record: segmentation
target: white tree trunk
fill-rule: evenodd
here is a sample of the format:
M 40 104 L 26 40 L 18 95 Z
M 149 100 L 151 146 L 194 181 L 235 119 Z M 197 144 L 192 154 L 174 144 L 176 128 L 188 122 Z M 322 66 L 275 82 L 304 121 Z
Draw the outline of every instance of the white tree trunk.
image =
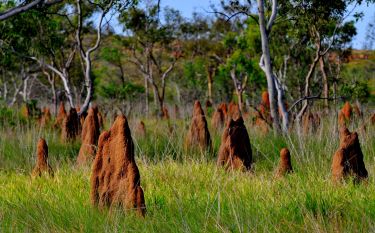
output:
M 273 77 L 270 55 L 268 35 L 268 31 L 271 29 L 273 21 L 276 16 L 277 10 L 276 5 L 277 7 L 277 0 L 273 0 L 273 7 L 271 17 L 268 24 L 268 28 L 266 25 L 264 11 L 264 4 L 263 0 L 257 0 L 258 4 L 259 20 L 259 24 L 261 35 L 262 51 L 262 55 L 260 63 L 260 66 L 265 74 L 267 79 L 267 84 L 270 102 L 270 111 L 274 129 L 277 133 L 280 130 L 279 117 L 277 112 L 278 106 L 276 99 L 276 92 L 274 76 Z

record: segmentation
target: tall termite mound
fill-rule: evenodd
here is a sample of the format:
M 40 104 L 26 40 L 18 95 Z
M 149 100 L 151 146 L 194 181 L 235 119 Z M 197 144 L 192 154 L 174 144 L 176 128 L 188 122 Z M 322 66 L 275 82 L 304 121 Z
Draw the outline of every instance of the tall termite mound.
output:
M 241 116 L 236 120 L 231 119 L 227 123 L 227 125 L 223 133 L 220 146 L 217 164 L 224 167 L 225 169 L 230 170 L 236 169 L 239 170 L 250 170 L 252 162 L 252 153 L 250 141 L 249 136 Z
M 227 107 L 225 103 L 221 103 L 216 109 L 214 113 L 213 112 L 212 120 L 211 124 L 212 124 L 213 129 L 219 129 L 225 126 L 226 119 L 227 117 Z
M 145 215 L 146 210 L 143 191 L 140 185 L 140 174 L 134 158 L 134 146 L 126 117 L 123 115 L 119 115 L 116 119 L 114 123 L 109 131 L 105 131 L 99 136 L 98 150 L 93 164 L 91 178 L 91 200 L 93 205 L 101 207 L 106 206 L 120 206 L 126 209 L 136 209 L 139 214 L 143 216 Z
M 354 177 L 357 182 L 368 177 L 368 173 L 365 167 L 363 159 L 363 153 L 362 153 L 357 133 L 355 132 L 351 133 L 344 125 L 340 129 L 340 144 L 339 148 L 335 153 L 333 157 L 332 168 L 332 179 L 336 182 L 341 180 L 346 177 L 350 176 Z
M 97 114 L 97 108 L 90 108 L 86 117 L 83 124 L 81 137 L 82 141 L 82 142 L 77 160 L 77 165 L 84 165 L 90 162 L 94 159 L 96 151 L 97 142 L 100 135 L 100 131 L 99 122 Z
M 62 126 L 61 138 L 63 142 L 72 141 L 74 141 L 80 133 L 81 129 L 80 119 L 75 108 L 71 108 L 69 112 L 66 116 L 63 121 Z
M 352 107 L 348 101 L 346 101 L 344 105 L 340 111 L 339 114 L 338 118 L 338 122 L 340 126 L 347 126 L 350 122 L 352 114 Z
M 54 127 L 61 127 L 63 122 L 66 117 L 67 114 L 65 108 L 64 102 L 60 102 L 60 103 L 59 107 L 58 112 L 55 123 L 54 122 Z
M 291 161 L 290 151 L 286 148 L 282 148 L 280 152 L 280 161 L 277 169 L 275 174 L 276 178 L 282 177 L 289 173 L 293 172 Z
M 210 150 L 212 147 L 211 139 L 210 134 L 208 128 L 208 126 L 204 112 L 199 101 L 195 101 L 193 112 L 192 120 L 189 131 L 186 138 L 186 148 L 192 148 L 199 145 L 200 149 L 206 149 Z
M 37 159 L 36 164 L 32 172 L 32 176 L 41 176 L 45 173 L 49 175 L 53 176 L 53 171 L 51 167 L 48 162 L 48 147 L 46 142 L 45 139 L 41 138 L 40 138 L 37 145 Z
M 263 91 L 265 92 L 262 92 L 261 101 L 258 107 L 258 111 L 256 113 L 255 121 L 255 125 L 259 127 L 262 131 L 263 133 L 267 133 L 271 124 L 272 121 L 270 113 L 270 106 L 269 95 L 267 91 Z
M 80 116 L 79 114 L 80 125 L 83 126 L 85 119 L 87 115 L 87 112 L 83 112 L 83 114 L 82 112 Z M 81 109 L 80 108 L 78 105 L 76 108 L 76 112 L 79 113 Z
M 98 112 L 97 115 L 100 129 L 103 129 L 104 127 L 105 120 L 103 115 L 99 109 L 98 108 Z
M 228 106 L 228 119 L 226 120 L 232 119 L 236 120 L 241 117 L 241 112 L 239 107 L 238 104 L 234 103 L 235 102 L 230 102 Z

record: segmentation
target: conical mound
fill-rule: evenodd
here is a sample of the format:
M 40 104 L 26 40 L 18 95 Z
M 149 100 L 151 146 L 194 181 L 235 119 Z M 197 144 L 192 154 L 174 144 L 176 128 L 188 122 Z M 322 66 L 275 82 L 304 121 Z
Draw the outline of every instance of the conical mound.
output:
M 125 209 L 136 209 L 138 213 L 144 216 L 146 210 L 143 191 L 140 185 L 140 174 L 134 158 L 134 146 L 126 117 L 123 115 L 119 115 L 116 119 L 114 123 L 109 131 L 105 131 L 99 136 L 98 150 L 93 164 L 91 178 L 91 200 L 93 204 L 100 207 L 107 206 L 121 206 Z
M 77 165 L 82 165 L 86 164 L 90 162 L 94 159 L 96 151 L 97 142 L 100 135 L 100 131 L 99 122 L 97 115 L 97 108 L 90 108 L 88 112 L 88 114 L 84 121 L 82 129 L 82 133 L 81 136 L 82 142 L 77 160 Z
M 36 164 L 32 172 L 32 176 L 41 176 L 45 173 L 49 175 L 53 176 L 53 171 L 51 167 L 48 162 L 48 147 L 46 142 L 45 139 L 41 138 L 40 138 L 37 145 L 37 159 Z
M 80 133 L 81 129 L 80 119 L 75 108 L 71 108 L 68 115 L 64 118 L 62 125 L 62 127 L 61 138 L 63 142 L 72 141 L 74 141 Z
M 241 117 L 241 112 L 239 108 L 238 104 L 234 103 L 235 102 L 230 102 L 229 106 L 228 107 L 228 118 L 227 120 L 231 119 L 236 120 Z
M 280 160 L 279 165 L 276 171 L 276 173 L 275 175 L 277 178 L 282 177 L 289 173 L 293 172 L 291 161 L 291 158 L 289 150 L 286 148 L 282 148 L 280 152 Z
M 331 170 L 332 168 L 332 179 L 337 182 L 338 181 L 349 176 L 353 176 L 357 182 L 368 177 L 368 173 L 365 167 L 363 159 L 363 152 L 362 154 L 357 132 L 352 133 L 344 126 L 340 128 L 340 144 L 339 148 L 334 155 Z
M 188 148 L 192 148 L 196 146 L 203 150 L 211 150 L 212 147 L 210 134 L 208 129 L 208 125 L 205 116 L 204 112 L 199 101 L 195 101 L 193 112 L 192 120 L 190 128 L 186 138 L 186 147 Z
M 227 111 L 227 107 L 225 103 L 221 103 L 216 109 L 212 117 L 212 122 L 211 122 L 213 129 L 219 129 L 223 127 L 224 127 L 226 120 Z
M 57 115 L 55 123 L 54 122 L 54 127 L 61 127 L 63 122 L 66 117 L 67 114 L 65 108 L 64 102 L 60 102 L 59 108 L 58 111 L 58 115 Z
M 227 122 L 227 125 L 223 133 L 221 141 L 221 145 L 219 151 L 218 160 L 217 162 L 218 166 L 222 166 L 229 170 L 237 169 L 238 170 L 250 170 L 252 162 L 252 153 L 250 140 L 243 120 L 241 116 L 239 119 L 235 120 L 232 119 Z
M 146 129 L 145 125 L 143 121 L 139 121 L 136 127 L 136 135 L 139 137 L 145 137 L 146 135 Z

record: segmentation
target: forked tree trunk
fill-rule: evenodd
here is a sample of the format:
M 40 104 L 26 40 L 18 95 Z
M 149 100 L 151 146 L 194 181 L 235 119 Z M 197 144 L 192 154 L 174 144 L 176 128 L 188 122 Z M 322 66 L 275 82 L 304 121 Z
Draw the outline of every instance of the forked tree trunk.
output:
M 279 133 L 281 128 L 280 126 L 278 112 L 277 114 L 278 104 L 276 98 L 276 90 L 274 77 L 272 71 L 272 66 L 270 56 L 268 33 L 270 31 L 273 22 L 276 17 L 277 11 L 277 1 L 275 0 L 272 1 L 273 5 L 272 14 L 268 24 L 268 26 L 266 26 L 264 10 L 264 4 L 263 0 L 257 0 L 258 4 L 259 20 L 259 26 L 261 35 L 262 51 L 262 56 L 261 60 L 260 65 L 266 76 L 267 80 L 267 89 L 269 94 L 270 104 L 270 110 L 272 121 L 273 126 L 275 133 Z

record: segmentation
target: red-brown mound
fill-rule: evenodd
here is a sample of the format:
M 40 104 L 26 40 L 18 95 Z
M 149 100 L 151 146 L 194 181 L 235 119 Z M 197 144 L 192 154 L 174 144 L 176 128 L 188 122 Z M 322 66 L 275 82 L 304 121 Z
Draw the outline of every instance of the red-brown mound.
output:
M 217 162 L 218 166 L 223 166 L 227 170 L 231 170 L 235 169 L 242 170 L 250 170 L 252 162 L 252 155 L 251 146 L 248 134 L 242 118 L 243 117 L 239 117 L 236 121 L 232 119 L 227 122 L 227 126 L 224 131 L 222 136 L 221 145 L 219 151 L 218 160 Z
M 212 147 L 210 134 L 209 132 L 207 123 L 204 112 L 199 101 L 195 101 L 193 112 L 192 121 L 189 131 L 186 138 L 186 147 L 189 148 L 193 147 L 198 146 L 203 150 L 207 150 L 205 149 L 211 150 Z
M 213 114 L 212 118 L 212 122 L 211 122 L 213 129 L 219 129 L 223 127 L 224 127 L 226 120 L 226 104 L 224 103 L 218 106 Z
M 275 175 L 278 179 L 278 177 L 282 177 L 289 173 L 293 172 L 292 166 L 291 163 L 291 158 L 289 150 L 286 148 L 282 148 L 280 152 L 280 160 L 279 165 L 276 171 L 276 175 Z
M 105 120 L 101 112 L 98 110 L 97 119 L 98 117 L 99 126 L 102 130 L 104 128 L 104 124 Z
M 84 121 L 82 129 L 82 133 L 81 136 L 82 142 L 77 160 L 77 165 L 81 166 L 87 164 L 93 160 L 95 156 L 98 139 L 100 135 L 99 122 L 97 115 L 97 108 L 90 108 L 88 112 L 88 114 Z
M 163 107 L 163 112 L 162 119 L 169 120 L 170 119 L 169 114 L 168 108 L 167 107 Z
M 346 121 L 350 121 L 352 114 L 352 108 L 349 102 L 347 101 L 344 105 L 341 111 L 342 111 L 343 114 L 346 120 Z
M 75 109 L 73 108 L 71 108 L 68 115 L 64 118 L 64 120 L 62 124 L 62 127 L 61 138 L 63 142 L 72 141 L 74 141 L 80 133 L 81 129 L 80 120 L 78 115 Z
M 121 206 L 125 209 L 136 209 L 139 214 L 143 216 L 145 215 L 146 210 L 143 191 L 140 185 L 140 174 L 134 158 L 134 146 L 126 117 L 123 115 L 119 115 L 116 119 L 110 130 L 102 133 L 99 138 L 98 150 L 93 164 L 91 178 L 91 200 L 94 205 L 101 207 L 106 206 Z
M 56 120 L 54 124 L 54 127 L 58 127 L 62 126 L 62 124 L 64 120 L 65 119 L 67 114 L 66 113 L 64 102 L 60 102 L 59 108 L 58 110 L 58 114 Z
M 48 147 L 46 141 L 44 140 L 46 139 L 40 138 L 37 145 L 37 159 L 36 164 L 32 172 L 32 176 L 41 176 L 45 173 L 47 173 L 49 175 L 53 176 L 53 171 L 51 167 L 48 162 Z
M 256 114 L 255 124 L 259 127 L 261 128 L 264 133 L 267 133 L 268 131 L 269 126 L 272 125 L 272 121 L 270 113 L 270 104 L 269 95 L 267 91 L 264 91 L 263 93 L 262 91 L 261 102 L 258 107 L 258 111 Z
M 235 102 L 230 102 L 229 106 L 228 107 L 228 118 L 227 120 L 231 119 L 236 120 L 240 118 L 241 116 L 241 112 L 239 108 L 238 104 L 234 103 Z
M 363 154 L 361 150 L 357 132 L 352 133 L 344 126 L 340 128 L 340 144 L 339 148 L 334 155 L 332 165 L 332 179 L 336 182 L 341 180 L 346 177 L 350 176 L 354 176 L 355 180 L 359 181 L 368 177 L 368 173 L 365 167 L 363 159 Z

